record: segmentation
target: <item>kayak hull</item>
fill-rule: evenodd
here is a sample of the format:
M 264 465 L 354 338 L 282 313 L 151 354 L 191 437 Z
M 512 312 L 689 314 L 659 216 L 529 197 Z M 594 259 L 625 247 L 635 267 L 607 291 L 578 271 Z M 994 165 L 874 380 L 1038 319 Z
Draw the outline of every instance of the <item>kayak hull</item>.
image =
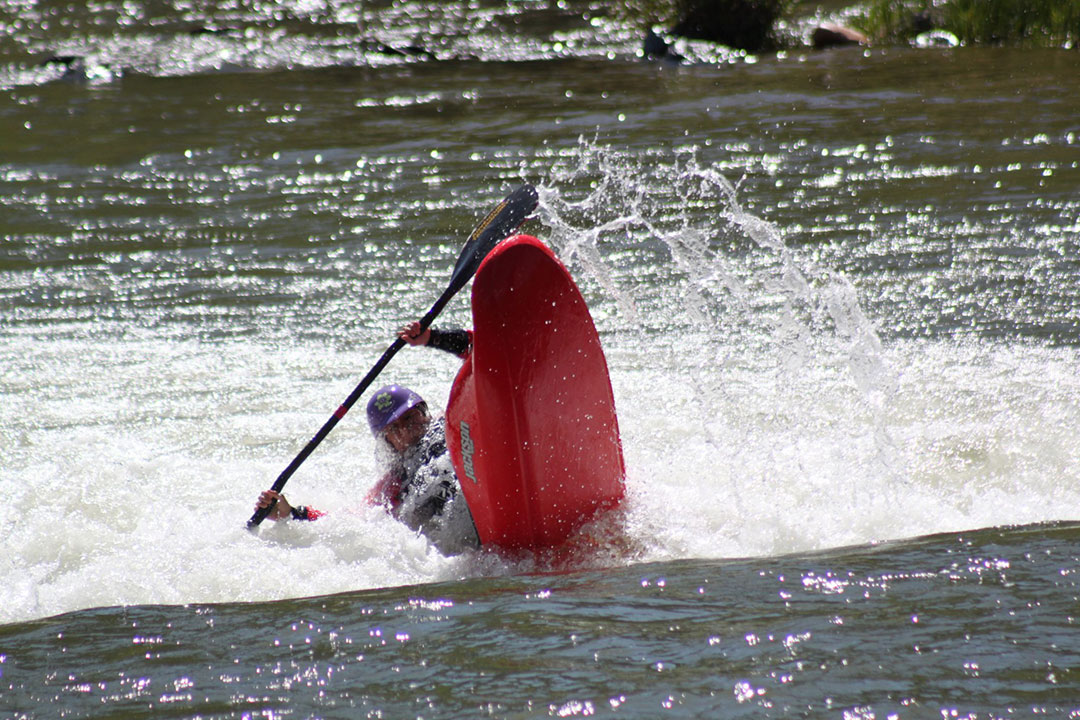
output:
M 623 500 L 625 469 L 608 369 L 593 321 L 582 296 L 565 267 L 543 243 L 529 235 L 518 235 L 496 246 L 479 267 L 472 288 L 473 348 L 454 382 L 447 408 L 447 438 L 454 467 L 483 546 L 515 550 L 536 550 L 561 545 L 598 512 L 618 505 Z

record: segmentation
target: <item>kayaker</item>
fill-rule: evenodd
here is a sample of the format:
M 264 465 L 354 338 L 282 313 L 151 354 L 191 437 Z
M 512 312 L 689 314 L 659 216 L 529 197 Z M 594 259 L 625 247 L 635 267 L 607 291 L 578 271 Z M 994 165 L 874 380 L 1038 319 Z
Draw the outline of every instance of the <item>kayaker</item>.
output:
M 422 532 L 444 555 L 454 555 L 479 546 L 479 540 L 446 449 L 444 418 L 433 418 L 423 397 L 408 388 L 395 384 L 380 388 L 370 398 L 367 407 L 368 422 L 376 441 L 376 455 L 387 471 L 369 493 L 367 499 L 370 504 L 383 506 L 397 519 L 412 529 Z M 399 337 L 412 346 L 428 345 L 465 358 L 471 350 L 471 334 L 464 330 L 441 330 L 430 328 L 421 333 L 419 322 L 413 322 L 399 330 Z M 260 495 L 256 508 L 265 507 L 276 499 L 277 503 L 267 517 L 273 519 L 315 520 L 325 514 L 307 506 L 291 506 L 283 495 L 268 489 Z

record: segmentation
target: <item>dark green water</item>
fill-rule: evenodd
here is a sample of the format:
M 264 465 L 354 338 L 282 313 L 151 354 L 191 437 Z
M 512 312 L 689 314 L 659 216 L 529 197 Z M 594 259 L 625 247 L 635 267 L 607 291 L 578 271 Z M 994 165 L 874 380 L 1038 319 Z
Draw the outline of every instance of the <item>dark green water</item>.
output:
M 941 713 L 960 717 L 1067 716 L 1076 710 L 1076 527 L 1063 525 L 940 536 L 893 545 L 756 561 L 677 561 L 569 575 L 532 575 L 361 592 L 256 605 L 143 606 L 94 610 L 0 628 L 0 644 L 13 650 L 4 657 L 5 699 L 15 717 L 356 717 L 659 717 L 927 717 Z
M 587 3 L 104 2 L 86 5 L 0 1 L 0 578 L 0 718 L 451 717 L 1066 717 L 1080 712 L 1075 645 L 1080 402 L 1077 258 L 1080 239 L 1080 121 L 1075 52 L 992 48 L 799 50 L 755 57 L 712 50 L 714 62 L 663 66 L 638 59 L 639 33 Z M 500 196 L 524 179 L 541 188 L 541 208 L 526 227 L 559 252 L 586 294 L 609 359 L 629 473 L 623 531 L 630 542 L 561 564 L 485 555 L 448 559 L 361 500 L 377 473 L 364 423 L 346 420 L 289 484 L 290 497 L 330 511 L 320 523 L 243 531 L 252 503 L 373 363 L 402 321 L 421 315 L 444 287 L 464 237 Z M 417 351 L 401 353 L 386 376 L 444 399 L 457 363 Z M 443 313 L 444 324 L 469 323 L 466 292 Z M 72 71 L 44 60 L 53 55 L 85 57 Z

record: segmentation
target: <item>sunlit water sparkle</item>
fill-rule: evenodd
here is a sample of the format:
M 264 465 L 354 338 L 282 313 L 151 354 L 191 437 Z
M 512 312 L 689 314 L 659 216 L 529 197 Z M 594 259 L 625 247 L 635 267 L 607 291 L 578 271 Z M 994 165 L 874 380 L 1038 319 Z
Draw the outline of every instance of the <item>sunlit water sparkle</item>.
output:
M 1080 215 L 1073 53 L 992 48 L 790 51 L 771 56 L 702 51 L 683 67 L 640 62 L 638 31 L 581 3 L 240 3 L 189 5 L 10 3 L 0 47 L 0 327 L 0 708 L 18 717 L 489 716 L 959 717 L 1060 716 L 1076 713 L 1075 642 L 1079 304 L 1076 280 Z M 377 472 L 362 418 L 348 417 L 288 484 L 289 498 L 330 511 L 322 521 L 243 530 L 254 500 L 343 399 L 405 321 L 424 312 L 445 284 L 463 238 L 499 197 L 524 178 L 541 187 L 541 209 L 525 228 L 552 244 L 588 298 L 610 364 L 629 476 L 621 538 L 571 558 L 444 557 L 361 498 Z M 385 373 L 442 405 L 458 363 L 444 354 L 409 349 Z M 63 53 L 87 55 L 81 75 L 42 60 Z M 468 324 L 467 292 L 439 320 Z M 415 42 L 430 54 L 387 53 Z

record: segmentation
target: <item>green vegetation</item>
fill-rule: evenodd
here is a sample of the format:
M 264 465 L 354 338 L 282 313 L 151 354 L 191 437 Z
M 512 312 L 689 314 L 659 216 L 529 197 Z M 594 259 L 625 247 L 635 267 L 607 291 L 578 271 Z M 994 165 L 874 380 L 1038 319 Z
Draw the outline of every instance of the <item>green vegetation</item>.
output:
M 852 19 L 851 23 L 877 41 L 894 42 L 909 41 L 920 33 L 933 29 L 945 30 L 953 34 L 964 44 L 1009 44 L 1048 47 L 1077 47 L 1080 42 L 1080 0 L 870 0 L 863 15 Z

